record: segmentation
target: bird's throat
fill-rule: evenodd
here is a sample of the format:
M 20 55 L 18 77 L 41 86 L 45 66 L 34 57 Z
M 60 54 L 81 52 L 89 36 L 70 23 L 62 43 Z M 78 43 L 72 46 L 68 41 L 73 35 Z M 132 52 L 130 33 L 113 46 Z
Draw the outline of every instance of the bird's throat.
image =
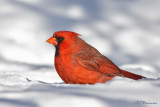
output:
M 57 58 L 59 55 L 59 43 L 56 47 L 55 45 L 56 50 L 55 55 Z

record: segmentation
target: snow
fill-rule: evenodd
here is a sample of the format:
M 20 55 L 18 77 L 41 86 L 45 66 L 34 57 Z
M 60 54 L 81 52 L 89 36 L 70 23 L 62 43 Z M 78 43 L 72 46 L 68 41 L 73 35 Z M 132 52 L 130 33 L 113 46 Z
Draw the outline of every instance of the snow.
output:
M 149 107 L 160 107 L 160 49 L 160 0 L 144 0 L 138 1 L 128 0 L 92 0 L 92 2 L 89 0 L 49 0 L 45 1 L 41 0 L 1 0 L 0 3 L 0 80 L 0 107 L 81 107 Z M 54 47 L 45 42 L 54 32 L 60 30 L 70 30 L 79 33 L 84 40 L 96 48 L 102 53 L 116 63 L 121 68 L 147 77 L 149 78 L 136 81 L 125 78 L 117 77 L 112 80 L 102 84 L 99 83 L 94 85 L 65 84 L 60 78 L 56 72 L 54 66 Z

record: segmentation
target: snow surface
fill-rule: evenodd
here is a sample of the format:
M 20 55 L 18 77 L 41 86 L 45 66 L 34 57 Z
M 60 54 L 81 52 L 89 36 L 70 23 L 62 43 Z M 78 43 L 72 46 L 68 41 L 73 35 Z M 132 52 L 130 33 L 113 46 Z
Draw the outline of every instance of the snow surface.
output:
M 159 49 L 160 45 L 160 0 L 77 0 L 0 0 L 0 107 L 160 107 L 160 51 Z M 100 83 L 93 85 L 76 85 L 66 84 L 60 79 L 55 70 L 54 65 L 54 47 L 45 42 L 54 32 L 60 30 L 69 30 L 74 31 L 82 35 L 81 37 L 87 42 L 98 49 L 102 53 L 116 63 L 120 68 L 148 77 L 148 79 L 145 79 L 136 81 L 125 78 L 117 77 L 107 83 L 101 84 Z

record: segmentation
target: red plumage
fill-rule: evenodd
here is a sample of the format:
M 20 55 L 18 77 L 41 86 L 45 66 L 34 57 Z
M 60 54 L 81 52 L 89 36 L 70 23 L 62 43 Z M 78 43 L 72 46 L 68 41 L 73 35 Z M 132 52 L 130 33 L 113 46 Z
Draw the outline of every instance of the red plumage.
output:
M 78 34 L 73 32 L 67 31 L 57 31 L 59 32 L 55 32 L 51 38 L 47 40 L 47 42 L 52 44 L 55 45 L 56 49 L 55 60 L 55 67 L 57 72 L 61 78 L 65 83 L 74 84 L 88 84 L 103 83 L 107 81 L 112 79 L 113 77 L 118 76 L 127 77 L 136 80 L 144 78 L 144 77 L 139 75 L 128 72 L 124 70 L 119 69 L 113 62 L 103 55 L 96 49 L 85 42 L 85 41 L 78 37 L 80 35 Z

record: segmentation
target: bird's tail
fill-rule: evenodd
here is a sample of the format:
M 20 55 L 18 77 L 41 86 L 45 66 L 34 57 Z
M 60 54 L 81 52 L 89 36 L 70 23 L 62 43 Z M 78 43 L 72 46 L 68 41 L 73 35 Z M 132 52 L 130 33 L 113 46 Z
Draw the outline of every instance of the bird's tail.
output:
M 120 76 L 126 77 L 131 79 L 138 80 L 143 78 L 147 78 L 145 77 L 143 77 L 143 76 L 132 73 L 129 72 L 121 69 L 122 73 L 122 75 Z

